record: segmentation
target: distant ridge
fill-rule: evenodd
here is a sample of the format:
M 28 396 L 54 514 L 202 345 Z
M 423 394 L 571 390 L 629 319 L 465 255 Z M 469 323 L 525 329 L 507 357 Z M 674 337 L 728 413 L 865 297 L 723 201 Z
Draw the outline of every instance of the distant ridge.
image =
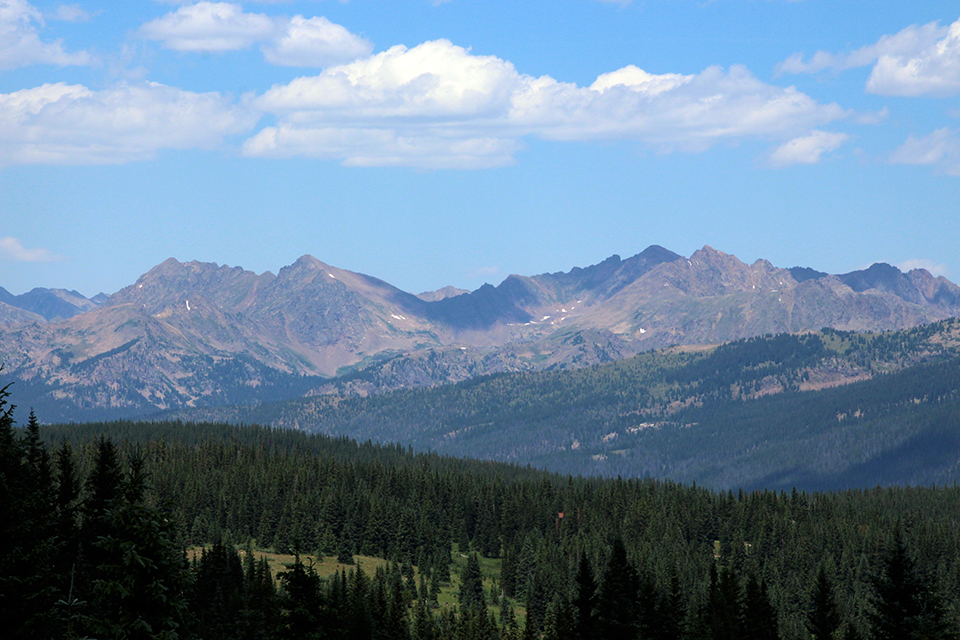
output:
M 159 410 L 230 403 L 254 403 L 328 390 L 332 378 L 396 360 L 393 373 L 363 384 L 364 393 L 453 382 L 489 373 L 583 367 L 673 345 L 715 344 L 758 335 L 819 330 L 883 331 L 907 328 L 960 315 L 960 286 L 921 269 L 905 272 L 883 263 L 846 274 L 830 275 L 807 267 L 777 268 L 764 259 L 749 265 L 707 245 L 686 258 L 655 244 L 626 260 L 615 255 L 594 265 L 532 276 L 510 275 L 497 286 L 487 284 L 470 293 L 450 287 L 416 296 L 374 277 L 334 267 L 306 254 L 276 274 L 201 262 L 164 261 L 115 294 L 90 300 L 61 289 L 38 289 L 16 297 L 0 288 L 0 354 L 6 379 L 18 380 L 30 390 L 30 402 L 64 416 L 142 415 Z

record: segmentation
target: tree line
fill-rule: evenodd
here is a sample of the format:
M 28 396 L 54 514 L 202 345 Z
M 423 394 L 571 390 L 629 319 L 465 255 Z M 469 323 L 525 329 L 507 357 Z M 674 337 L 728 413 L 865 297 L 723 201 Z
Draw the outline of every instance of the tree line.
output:
M 212 425 L 109 423 L 90 427 L 41 427 L 33 415 L 18 429 L 5 390 L 0 395 L 0 626 L 17 638 L 387 638 L 423 640 L 490 638 L 711 640 L 725 638 L 953 638 L 958 633 L 954 613 L 960 601 L 960 488 L 883 488 L 811 495 L 801 492 L 715 492 L 664 481 L 565 477 L 514 466 L 456 459 L 291 432 Z M 386 558 L 391 563 L 368 576 L 360 567 L 320 577 L 309 560 L 298 560 L 277 576 L 251 553 L 238 553 L 244 547 L 350 559 L 358 553 Z M 457 590 L 457 606 L 439 606 L 439 590 Z M 478 559 L 495 557 L 500 572 L 483 574 Z M 197 560 L 187 561 L 186 548 L 204 546 Z M 467 556 L 462 571 L 452 560 L 452 552 Z

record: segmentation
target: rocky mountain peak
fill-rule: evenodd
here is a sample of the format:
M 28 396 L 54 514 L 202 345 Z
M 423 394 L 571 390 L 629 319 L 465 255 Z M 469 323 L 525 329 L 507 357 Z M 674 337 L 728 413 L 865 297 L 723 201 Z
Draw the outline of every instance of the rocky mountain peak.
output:
M 12 375 L 49 385 L 52 394 L 69 385 L 79 404 L 93 402 L 102 383 L 120 390 L 108 401 L 153 408 L 219 394 L 231 384 L 260 384 L 269 377 L 247 380 L 243 371 L 333 375 L 347 367 L 364 367 L 392 356 L 447 349 L 459 357 L 467 344 L 474 353 L 460 375 L 490 373 L 493 362 L 509 362 L 512 369 L 529 370 L 551 366 L 579 366 L 674 344 L 712 344 L 749 336 L 820 329 L 877 330 L 904 328 L 960 314 L 960 287 L 921 269 L 904 274 L 886 263 L 835 277 L 807 268 L 780 269 L 763 259 L 749 265 L 706 244 L 687 259 L 656 244 L 625 260 L 616 254 L 591 266 L 532 276 L 510 275 L 497 286 L 487 284 L 472 292 L 448 288 L 433 296 L 416 297 L 376 278 L 328 265 L 308 254 L 273 275 L 208 262 L 165 260 L 97 307 L 50 328 L 32 319 L 41 317 L 3 302 L 22 298 L 0 292 L 0 322 L 34 321 L 28 332 L 0 327 L 0 356 Z M 95 305 L 72 292 L 36 290 L 46 301 Z

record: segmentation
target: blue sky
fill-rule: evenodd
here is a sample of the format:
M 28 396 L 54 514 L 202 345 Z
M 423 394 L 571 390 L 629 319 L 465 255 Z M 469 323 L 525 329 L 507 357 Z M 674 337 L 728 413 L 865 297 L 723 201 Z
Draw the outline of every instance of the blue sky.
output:
M 763 257 L 782 267 L 803 265 L 838 274 L 882 261 L 960 280 L 960 10 L 956 2 L 797 0 L 673 0 L 514 2 L 459 0 L 252 2 L 233 3 L 0 0 L 0 285 L 18 295 L 36 286 L 73 288 L 88 296 L 115 291 L 169 256 L 274 272 L 307 253 L 335 266 L 374 275 L 414 293 L 450 285 L 471 289 L 514 273 L 534 274 L 593 264 L 615 253 L 626 258 L 655 243 L 686 255 L 707 244 L 750 262 Z

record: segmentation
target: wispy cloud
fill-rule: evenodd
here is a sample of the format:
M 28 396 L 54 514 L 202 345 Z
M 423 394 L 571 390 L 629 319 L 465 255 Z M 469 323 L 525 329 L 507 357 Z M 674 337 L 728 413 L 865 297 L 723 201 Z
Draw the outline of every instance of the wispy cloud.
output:
M 71 4 L 67 5 L 58 5 L 53 13 L 53 17 L 57 20 L 69 22 L 86 22 L 91 18 L 90 14 L 79 4 Z
M 941 27 L 938 22 L 910 26 L 893 35 L 884 35 L 878 42 L 847 53 L 836 54 L 818 50 L 808 61 L 801 52 L 795 54 L 777 66 L 776 73 L 816 73 L 827 69 L 840 70 L 874 65 L 865 87 L 867 91 L 875 94 L 895 96 L 950 96 L 960 93 L 960 19 L 946 27 Z
M 480 267 L 466 274 L 469 278 L 490 278 L 500 274 L 501 270 L 498 266 L 483 266 L 485 267 Z
M 924 165 L 931 166 L 938 172 L 953 176 L 960 176 L 960 134 L 956 131 L 949 128 L 943 128 L 933 132 L 927 136 L 918 138 L 911 135 L 907 140 L 890 155 L 889 162 L 893 164 Z
M 814 164 L 819 163 L 822 155 L 838 148 L 850 137 L 843 133 L 834 133 L 814 130 L 808 135 L 793 139 L 777 148 L 770 156 L 770 164 L 776 167 L 780 167 L 797 164 Z
M 0 259 L 17 262 L 53 262 L 65 260 L 67 258 L 55 254 L 44 248 L 25 248 L 17 237 L 0 237 Z

